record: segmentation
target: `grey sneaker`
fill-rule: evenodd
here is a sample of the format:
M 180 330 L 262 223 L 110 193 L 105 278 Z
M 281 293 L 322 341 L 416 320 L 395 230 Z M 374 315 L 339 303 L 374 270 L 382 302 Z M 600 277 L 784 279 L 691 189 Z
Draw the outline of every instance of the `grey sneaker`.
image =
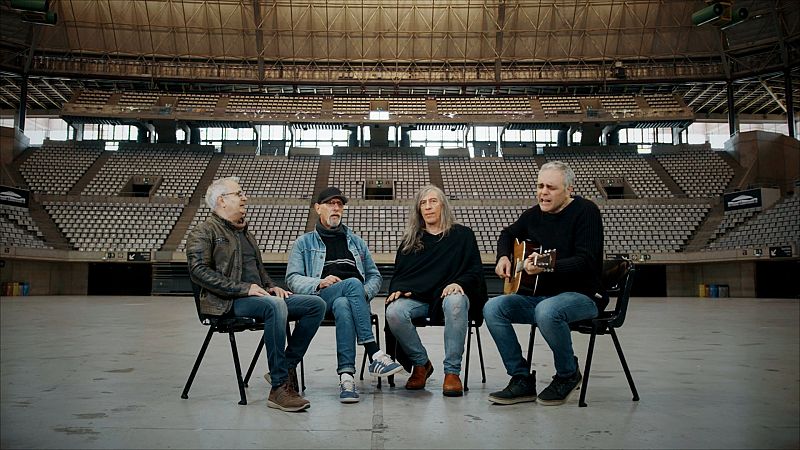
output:
M 346 374 L 349 376 L 341 376 L 339 386 L 340 393 L 339 398 L 341 403 L 357 403 L 360 399 L 358 391 L 356 387 L 354 378 L 351 374 Z
M 310 407 L 310 402 L 301 396 L 294 390 L 292 388 L 288 381 L 279 387 L 271 389 L 268 398 L 268 407 L 278 409 L 288 412 L 297 412 L 302 411 Z
M 578 368 L 572 376 L 566 378 L 558 377 L 557 375 L 553 376 L 553 380 L 548 387 L 543 390 L 539 395 L 537 402 L 547 406 L 560 405 L 566 402 L 572 392 L 576 391 L 580 387 L 582 376 Z
M 373 359 L 369 365 L 369 374 L 374 377 L 379 377 L 393 375 L 403 370 L 403 366 L 396 362 L 388 355 L 381 350 L 380 350 L 373 355 Z
M 536 391 L 535 370 L 530 375 L 513 375 L 508 385 L 503 390 L 491 393 L 488 398 L 490 402 L 497 404 L 507 405 L 519 403 L 536 401 L 537 397 Z

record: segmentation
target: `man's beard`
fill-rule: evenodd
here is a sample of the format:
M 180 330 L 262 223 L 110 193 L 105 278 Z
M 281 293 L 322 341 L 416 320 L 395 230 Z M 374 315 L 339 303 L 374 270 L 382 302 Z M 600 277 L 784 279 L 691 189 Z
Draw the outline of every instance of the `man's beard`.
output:
M 339 217 L 330 217 L 327 219 L 327 223 L 329 227 L 334 228 L 338 227 L 341 223 L 341 218 Z

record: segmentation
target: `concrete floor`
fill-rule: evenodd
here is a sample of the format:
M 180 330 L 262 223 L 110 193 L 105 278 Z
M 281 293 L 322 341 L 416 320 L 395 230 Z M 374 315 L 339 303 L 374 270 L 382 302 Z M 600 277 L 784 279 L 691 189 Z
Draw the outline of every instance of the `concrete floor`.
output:
M 619 334 L 642 400 L 634 403 L 609 337 L 599 337 L 587 398 L 589 408 L 578 408 L 576 394 L 566 406 L 548 407 L 532 403 L 498 407 L 487 402 L 487 393 L 504 387 L 508 380 L 486 326 L 481 329 L 487 376 L 483 385 L 476 351 L 471 359 L 470 390 L 463 398 L 442 397 L 442 328 L 427 328 L 421 332 L 436 368 L 426 391 L 404 391 L 405 375 L 398 377 L 398 388 L 377 390 L 372 378 L 359 383 L 362 401 L 351 406 L 338 403 L 333 328 L 321 328 L 306 357 L 306 395 L 312 403 L 310 411 L 293 414 L 267 408 L 266 364 L 262 358 L 247 392 L 250 404 L 240 407 L 227 338 L 215 335 L 187 401 L 179 397 L 206 330 L 198 321 L 191 298 L 161 297 L 63 297 L 7 297 L 0 299 L 1 335 L 0 447 L 9 448 L 477 448 L 800 448 L 799 398 L 800 304 L 797 300 L 674 298 L 633 298 L 627 322 Z M 538 336 L 534 360 L 541 390 L 553 373 L 551 352 Z M 242 333 L 238 338 L 242 359 L 249 361 L 258 339 L 257 333 Z M 588 340 L 584 335 L 572 334 L 582 365 Z M 517 329 L 525 346 L 529 326 Z M 371 309 L 382 312 L 382 300 L 376 300 Z

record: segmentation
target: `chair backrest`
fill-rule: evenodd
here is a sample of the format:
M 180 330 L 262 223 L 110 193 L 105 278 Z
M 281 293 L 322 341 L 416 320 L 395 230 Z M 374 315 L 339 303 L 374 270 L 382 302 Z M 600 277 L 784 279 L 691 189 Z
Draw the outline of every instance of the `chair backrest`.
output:
M 616 300 L 613 314 L 614 318 L 610 325 L 617 328 L 622 326 L 626 316 L 630 295 L 635 273 L 635 266 L 632 261 L 628 260 L 613 261 L 617 264 L 604 266 L 603 283 L 609 293 L 616 293 Z

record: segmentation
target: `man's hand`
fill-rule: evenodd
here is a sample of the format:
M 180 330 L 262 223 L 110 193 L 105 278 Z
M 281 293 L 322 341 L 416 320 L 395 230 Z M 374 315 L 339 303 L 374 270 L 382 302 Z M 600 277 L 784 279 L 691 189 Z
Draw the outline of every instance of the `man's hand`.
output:
M 321 280 L 318 286 L 319 290 L 323 289 L 341 281 L 342 280 L 338 277 L 333 275 L 328 275 L 328 276 Z
M 285 290 L 277 286 L 276 286 L 269 289 L 269 293 L 273 294 L 273 295 L 282 299 L 286 299 L 289 296 L 293 294 L 291 291 Z
M 534 264 L 534 259 L 540 255 L 538 253 L 534 252 L 526 258 L 524 264 L 524 268 L 525 272 L 529 275 L 536 275 L 543 272 L 544 268 Z
M 249 289 L 248 292 L 248 296 L 258 296 L 262 297 L 268 295 L 268 292 L 260 286 L 256 284 L 251 284 Z
M 403 296 L 406 297 L 411 297 L 412 293 L 411 292 L 407 292 L 403 294 L 401 291 L 395 291 L 389 295 L 385 301 L 386 306 L 387 305 L 394 301 Z
M 502 279 L 509 279 L 511 276 L 511 262 L 507 256 L 502 256 L 498 261 L 495 269 L 495 273 Z
M 455 283 L 451 283 L 444 288 L 442 293 L 440 297 L 443 298 L 447 296 L 447 295 L 458 294 L 464 295 L 464 291 L 463 289 L 459 284 Z

